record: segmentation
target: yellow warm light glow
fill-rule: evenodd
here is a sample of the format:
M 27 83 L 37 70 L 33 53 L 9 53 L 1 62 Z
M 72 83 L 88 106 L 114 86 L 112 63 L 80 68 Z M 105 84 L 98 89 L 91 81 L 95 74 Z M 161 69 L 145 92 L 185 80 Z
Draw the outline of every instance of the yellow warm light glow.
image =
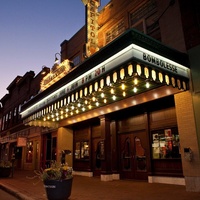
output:
M 96 106 L 99 106 L 99 102 L 96 102 Z
M 110 84 L 110 76 L 107 76 L 106 79 L 106 83 L 108 87 Z
M 88 101 L 86 99 L 85 102 L 86 106 L 88 103 Z
M 141 67 L 138 63 L 136 66 L 136 70 L 139 76 L 140 76 L 142 72 Z
M 133 83 L 134 81 L 134 85 L 137 85 L 138 83 L 138 79 L 136 78 L 135 77 Z
M 121 86 L 122 90 L 125 90 L 125 86 L 126 87 L 124 83 L 123 82 Z
M 98 82 L 95 82 L 95 85 L 94 88 L 96 92 L 98 89 Z
M 104 79 L 101 79 L 100 83 L 100 87 L 103 88 L 104 86 Z
M 148 82 L 146 82 L 146 88 L 149 88 L 150 87 L 150 83 Z
M 134 93 L 136 93 L 137 92 L 137 88 L 135 86 L 133 89 Z
M 116 100 L 116 96 L 114 94 L 112 98 L 114 100 Z
M 155 70 L 152 70 L 152 77 L 155 82 L 156 79 L 156 74 Z
M 107 103 L 107 99 L 104 99 L 104 103 Z
M 128 73 L 130 77 L 133 73 L 133 67 L 131 63 L 128 67 Z
M 88 105 L 88 108 L 91 109 L 93 107 L 90 105 Z
M 163 74 L 159 72 L 159 80 L 162 84 L 163 80 Z
M 122 68 L 120 71 L 120 78 L 123 79 L 124 79 L 125 75 L 125 70 Z
M 101 93 L 101 97 L 104 98 L 105 96 L 105 94 L 103 93 Z
M 92 101 L 95 101 L 97 99 L 94 97 L 92 97 Z
M 117 72 L 114 72 L 113 75 L 113 82 L 116 83 L 117 81 Z
M 110 94 L 114 94 L 114 89 L 112 87 L 110 92 L 112 93 Z
M 125 97 L 126 96 L 126 92 L 125 91 L 121 94 Z
M 144 69 L 144 71 L 145 77 L 148 78 L 149 76 L 149 70 L 146 66 Z

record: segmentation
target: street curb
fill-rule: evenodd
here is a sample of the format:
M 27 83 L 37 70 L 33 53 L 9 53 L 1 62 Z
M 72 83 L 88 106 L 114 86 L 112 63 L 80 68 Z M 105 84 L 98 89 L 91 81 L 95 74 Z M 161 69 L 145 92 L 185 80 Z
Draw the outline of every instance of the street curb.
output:
M 34 200 L 34 199 L 23 194 L 18 191 L 12 187 L 8 186 L 9 185 L 5 185 L 1 183 L 0 184 L 0 189 L 4 190 L 5 191 L 14 196 L 20 200 Z

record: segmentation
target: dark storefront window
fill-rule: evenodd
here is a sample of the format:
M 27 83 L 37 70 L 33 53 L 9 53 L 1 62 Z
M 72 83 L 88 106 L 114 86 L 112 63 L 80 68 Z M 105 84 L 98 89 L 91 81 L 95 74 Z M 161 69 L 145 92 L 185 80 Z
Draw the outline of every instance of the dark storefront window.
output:
M 177 128 L 168 128 L 170 129 L 165 129 L 154 131 L 152 133 L 152 155 L 153 159 L 166 159 L 175 158 L 179 158 L 181 157 L 180 152 L 180 145 L 179 136 Z

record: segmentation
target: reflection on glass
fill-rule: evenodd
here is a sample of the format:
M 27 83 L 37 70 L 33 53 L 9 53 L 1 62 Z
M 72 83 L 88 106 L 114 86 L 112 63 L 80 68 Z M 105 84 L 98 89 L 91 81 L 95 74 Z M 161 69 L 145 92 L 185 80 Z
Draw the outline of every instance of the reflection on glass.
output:
M 76 142 L 75 151 L 75 159 L 89 159 L 89 142 L 87 141 L 83 141 L 81 142 Z
M 33 159 L 33 142 L 31 141 L 29 142 L 27 142 L 26 157 L 26 162 L 28 163 L 32 163 Z
M 152 155 L 154 159 L 162 159 L 175 158 L 179 158 L 181 157 L 179 147 L 180 147 L 179 136 L 177 129 L 178 128 L 174 128 L 170 129 L 166 129 L 155 131 L 153 132 L 152 137 Z

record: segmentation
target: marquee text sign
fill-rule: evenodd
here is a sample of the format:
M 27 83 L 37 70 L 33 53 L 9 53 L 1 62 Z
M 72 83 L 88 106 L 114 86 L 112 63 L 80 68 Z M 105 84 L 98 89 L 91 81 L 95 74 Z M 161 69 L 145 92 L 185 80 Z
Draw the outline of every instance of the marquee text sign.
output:
M 106 60 L 89 70 L 80 76 L 79 76 L 72 81 L 68 83 L 41 100 L 37 103 L 28 108 L 21 113 L 22 117 L 23 118 L 46 106 L 60 98 L 81 87 L 96 79 L 119 66 L 124 63 L 130 60 L 134 59 L 140 62 L 146 63 L 146 64 L 155 66 L 158 70 L 170 72 L 170 73 L 187 78 L 189 78 L 189 68 L 186 67 L 169 59 L 143 48 L 134 44 L 131 44 Z

